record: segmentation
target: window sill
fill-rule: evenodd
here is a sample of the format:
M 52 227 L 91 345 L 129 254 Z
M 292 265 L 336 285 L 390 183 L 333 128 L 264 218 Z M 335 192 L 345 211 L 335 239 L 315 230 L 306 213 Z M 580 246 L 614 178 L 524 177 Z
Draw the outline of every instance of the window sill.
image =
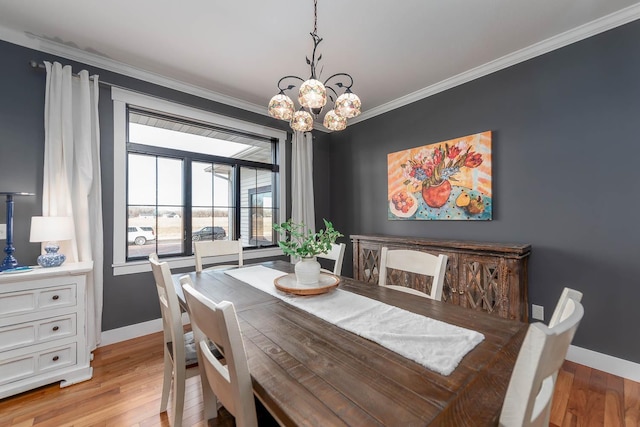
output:
M 114 276 L 133 274 L 150 271 L 151 269 L 148 261 L 143 260 L 141 261 L 134 261 L 126 263 L 112 265 Z M 281 249 L 277 247 L 271 247 L 273 248 L 257 249 L 248 250 L 243 252 L 243 260 L 266 258 L 283 255 Z M 195 268 L 195 259 L 192 255 L 191 257 L 167 258 L 162 258 L 161 261 L 167 261 L 171 269 L 175 269 L 189 267 Z M 221 263 L 235 261 L 233 256 L 222 256 L 217 260 Z M 237 257 L 235 259 L 237 262 Z

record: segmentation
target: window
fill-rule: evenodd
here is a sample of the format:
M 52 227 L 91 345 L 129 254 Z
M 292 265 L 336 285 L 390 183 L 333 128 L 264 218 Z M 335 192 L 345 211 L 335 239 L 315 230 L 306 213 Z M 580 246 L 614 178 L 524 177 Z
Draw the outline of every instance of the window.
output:
M 249 202 L 249 219 L 248 223 L 249 227 L 248 236 L 251 243 L 256 245 L 265 244 L 270 244 L 272 241 L 272 233 L 271 233 L 274 215 L 272 201 L 273 198 L 271 185 L 248 190 Z
M 278 159 L 283 159 L 286 132 L 271 129 L 114 88 L 112 92 L 114 109 L 114 275 L 147 270 L 146 259 L 153 252 L 169 260 L 172 267 L 193 265 L 193 242 L 200 240 L 227 239 L 241 239 L 246 250 L 244 258 L 255 258 L 282 254 L 276 245 L 272 226 L 273 220 L 281 222 L 286 211 L 284 166 Z

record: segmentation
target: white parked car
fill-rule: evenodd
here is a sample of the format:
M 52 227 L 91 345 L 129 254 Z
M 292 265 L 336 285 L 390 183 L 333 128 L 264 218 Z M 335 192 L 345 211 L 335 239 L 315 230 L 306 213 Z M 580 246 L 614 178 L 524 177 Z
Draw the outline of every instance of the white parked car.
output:
M 144 226 L 129 226 L 128 229 L 128 243 L 134 243 L 137 245 L 144 245 L 148 241 L 155 240 L 155 235 L 154 231 L 152 227 Z

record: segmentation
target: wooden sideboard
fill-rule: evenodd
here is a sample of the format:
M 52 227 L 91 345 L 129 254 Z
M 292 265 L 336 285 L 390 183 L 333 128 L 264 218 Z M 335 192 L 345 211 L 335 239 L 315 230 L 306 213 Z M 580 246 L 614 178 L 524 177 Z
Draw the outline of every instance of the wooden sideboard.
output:
M 350 235 L 353 245 L 353 269 L 354 279 L 374 284 L 378 284 L 378 272 L 381 248 L 385 246 L 391 249 L 410 249 L 436 254 L 448 255 L 448 260 L 443 292 L 443 301 L 476 310 L 484 311 L 505 318 L 528 322 L 528 313 L 527 266 L 531 248 L 529 244 L 512 244 L 460 241 L 376 235 Z

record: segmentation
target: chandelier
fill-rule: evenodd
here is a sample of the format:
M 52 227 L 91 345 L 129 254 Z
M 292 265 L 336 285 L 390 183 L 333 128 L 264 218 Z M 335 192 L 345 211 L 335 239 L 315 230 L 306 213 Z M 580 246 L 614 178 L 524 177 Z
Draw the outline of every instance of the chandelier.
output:
M 268 107 L 268 114 L 277 119 L 289 121 L 292 129 L 304 132 L 312 130 L 314 118 L 319 116 L 327 102 L 327 97 L 334 103 L 334 107 L 324 115 L 323 125 L 329 130 L 338 131 L 345 129 L 347 125 L 347 119 L 358 116 L 361 112 L 361 102 L 358 96 L 350 91 L 353 84 L 353 79 L 348 73 L 341 73 L 333 74 L 323 82 L 319 80 L 320 76 L 316 74 L 316 66 L 322 58 L 321 53 L 316 60 L 317 47 L 323 39 L 317 35 L 317 0 L 314 0 L 314 25 L 313 30 L 310 34 L 313 40 L 313 49 L 311 61 L 307 56 L 306 61 L 310 68 L 311 76 L 306 80 L 299 77 L 290 75 L 281 78 L 278 82 L 279 93 L 270 100 Z M 284 93 L 294 88 L 296 84 L 291 84 L 292 79 L 301 81 L 297 98 L 301 107 L 296 111 L 292 99 Z M 338 91 L 344 92 L 338 96 Z

